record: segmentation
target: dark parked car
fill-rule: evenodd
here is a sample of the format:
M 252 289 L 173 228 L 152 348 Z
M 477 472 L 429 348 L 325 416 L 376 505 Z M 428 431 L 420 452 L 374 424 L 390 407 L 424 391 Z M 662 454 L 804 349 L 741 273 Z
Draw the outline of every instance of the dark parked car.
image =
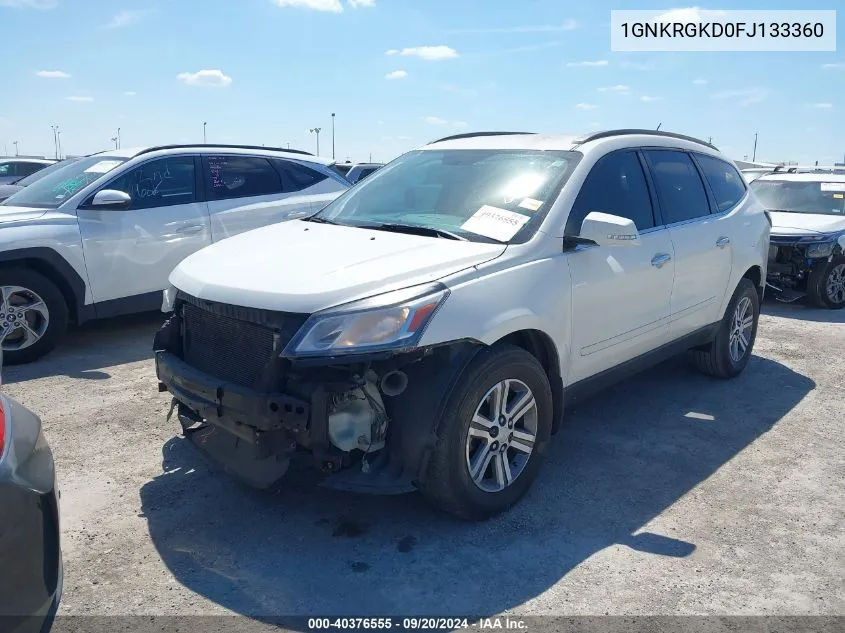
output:
M 22 177 L 9 184 L 0 184 L 0 202 L 1 202 L 20 190 L 32 184 L 43 177 L 76 161 L 79 158 L 69 158 L 53 164 L 37 171 L 27 176 Z
M 42 423 L 38 416 L 7 396 L 0 394 L 0 630 L 4 633 L 46 633 L 50 630 L 61 596 L 63 572 L 60 544 L 58 496 L 52 452 L 42 431 Z M 2 368 L 2 351 L 0 351 L 0 372 Z

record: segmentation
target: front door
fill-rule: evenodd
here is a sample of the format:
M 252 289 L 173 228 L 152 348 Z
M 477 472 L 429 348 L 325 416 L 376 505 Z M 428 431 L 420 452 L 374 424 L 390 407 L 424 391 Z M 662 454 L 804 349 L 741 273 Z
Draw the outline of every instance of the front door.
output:
M 673 245 L 668 231 L 656 222 L 650 193 L 644 174 L 641 160 L 636 150 L 622 150 L 608 155 L 599 160 L 590 172 L 573 206 L 565 231 L 567 235 L 577 236 L 584 218 L 589 212 L 597 211 L 628 218 L 634 221 L 640 234 L 640 244 L 633 246 L 581 246 L 567 256 L 572 284 L 572 357 L 567 383 L 571 384 L 611 368 L 663 345 L 668 339 L 668 315 L 675 268 Z
M 192 156 L 169 156 L 152 159 L 122 174 L 101 188 L 124 191 L 132 197 L 131 207 L 121 210 L 104 210 L 91 206 L 91 196 L 77 210 L 84 254 L 92 292 L 95 303 L 160 292 L 167 287 L 169 274 L 184 258 L 212 242 L 206 202 L 199 201 L 197 194 L 197 160 Z

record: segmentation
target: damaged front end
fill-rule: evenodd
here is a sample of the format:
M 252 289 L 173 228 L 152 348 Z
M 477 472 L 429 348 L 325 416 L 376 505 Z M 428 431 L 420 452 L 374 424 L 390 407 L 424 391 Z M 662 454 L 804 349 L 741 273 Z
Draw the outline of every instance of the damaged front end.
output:
M 187 439 L 230 474 L 255 487 L 265 489 L 281 479 L 293 461 L 311 461 L 325 476 L 324 485 L 351 491 L 393 494 L 413 491 L 435 442 L 435 426 L 452 384 L 481 345 L 469 341 L 434 347 L 376 351 L 363 354 L 317 355 L 294 358 L 284 354 L 309 320 L 309 315 L 284 313 L 212 302 L 177 293 L 173 305 L 173 314 L 155 336 L 154 348 L 159 389 L 173 394 L 173 407 Z
M 838 240 L 839 234 L 819 234 L 815 235 L 771 235 L 767 276 L 767 287 L 773 291 L 773 295 L 776 300 L 789 303 L 802 299 L 808 294 L 808 281 L 813 270 L 818 266 L 823 266 L 837 257 L 842 255 L 843 249 Z

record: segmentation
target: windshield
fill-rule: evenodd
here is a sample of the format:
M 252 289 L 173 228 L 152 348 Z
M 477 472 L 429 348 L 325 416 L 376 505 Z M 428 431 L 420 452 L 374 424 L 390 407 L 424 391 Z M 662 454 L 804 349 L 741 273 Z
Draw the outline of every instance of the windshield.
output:
M 472 241 L 510 242 L 525 239 L 535 232 L 580 157 L 577 152 L 524 150 L 419 150 L 407 153 L 374 173 L 331 203 L 310 219 L 357 227 L 375 227 L 386 224 L 447 231 Z
M 833 215 L 845 215 L 845 182 L 830 182 L 783 180 L 766 180 L 756 180 L 749 185 L 762 204 L 769 210 L 802 213 Z
M 29 186 L 38 180 L 76 161 L 78 159 L 66 159 L 66 160 L 55 163 L 30 175 L 15 181 L 13 184 L 23 187 Z
M 121 157 L 108 157 L 90 156 L 67 164 L 47 175 L 3 201 L 0 205 L 48 208 L 56 208 L 73 195 L 127 160 Z

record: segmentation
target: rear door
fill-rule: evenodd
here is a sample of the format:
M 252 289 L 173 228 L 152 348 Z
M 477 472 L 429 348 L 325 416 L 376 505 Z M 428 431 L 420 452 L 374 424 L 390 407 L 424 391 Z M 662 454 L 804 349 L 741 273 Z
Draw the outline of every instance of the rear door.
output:
M 299 197 L 303 200 L 307 200 L 312 212 L 317 212 L 349 188 L 350 184 L 343 179 L 331 176 L 327 173 L 329 169 L 319 170 L 303 162 L 286 159 L 276 159 L 272 162 L 282 176 L 283 185 L 287 194 L 293 197 Z
M 732 242 L 735 237 L 733 227 L 734 219 L 729 210 L 720 211 L 711 197 L 707 186 L 692 156 L 684 151 L 669 149 L 650 149 L 645 152 L 658 197 L 662 217 L 667 226 L 675 251 L 675 278 L 670 306 L 669 340 L 675 340 L 721 319 L 720 310 L 730 277 L 732 266 Z

